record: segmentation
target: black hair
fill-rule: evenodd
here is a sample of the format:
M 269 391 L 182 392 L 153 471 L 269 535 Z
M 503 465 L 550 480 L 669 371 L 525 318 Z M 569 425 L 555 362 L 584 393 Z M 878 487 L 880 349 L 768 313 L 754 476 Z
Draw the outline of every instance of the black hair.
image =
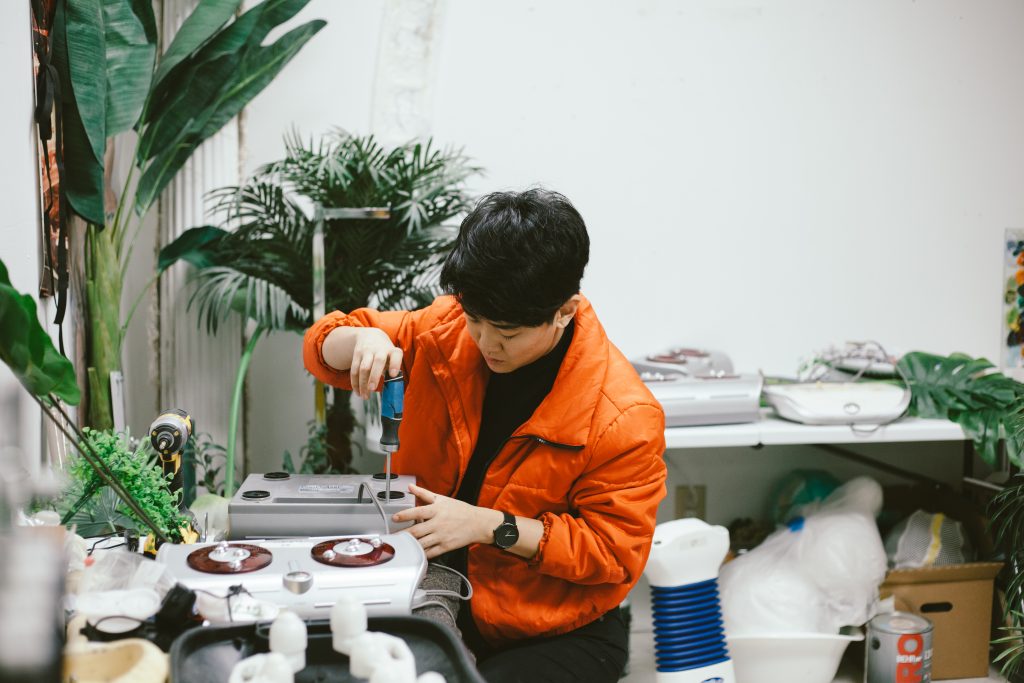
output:
M 447 257 L 441 271 L 440 282 L 445 291 L 456 296 L 467 314 L 496 323 L 513 326 L 537 326 L 552 320 L 556 311 L 571 297 L 577 293 L 589 258 L 589 239 L 583 218 L 567 198 L 558 193 L 542 189 L 530 189 L 523 192 L 496 192 L 483 196 L 462 223 L 452 251 Z

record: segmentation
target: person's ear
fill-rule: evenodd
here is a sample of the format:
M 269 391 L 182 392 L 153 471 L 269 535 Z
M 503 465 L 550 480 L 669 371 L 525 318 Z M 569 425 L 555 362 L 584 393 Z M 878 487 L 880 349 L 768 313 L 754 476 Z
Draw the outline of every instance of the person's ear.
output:
M 566 328 L 575 315 L 581 302 L 581 298 L 579 294 L 575 294 L 563 303 L 556 314 L 555 325 L 562 329 Z

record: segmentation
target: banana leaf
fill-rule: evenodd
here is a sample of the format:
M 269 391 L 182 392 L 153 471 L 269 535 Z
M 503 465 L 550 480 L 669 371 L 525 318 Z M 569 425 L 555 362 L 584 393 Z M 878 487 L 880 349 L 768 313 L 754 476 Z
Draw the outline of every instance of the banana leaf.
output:
M 138 120 L 149 91 L 155 58 L 157 37 L 155 18 L 149 0 L 77 0 L 59 3 L 54 28 L 54 60 L 62 85 L 62 106 L 67 195 L 73 209 L 92 224 L 104 225 L 103 196 L 103 160 L 108 138 L 133 127 Z
M 107 79 L 106 72 L 106 50 L 103 23 L 103 9 L 101 0 L 75 0 L 66 2 L 66 16 L 67 26 L 66 35 L 71 88 L 95 158 L 103 160 L 107 136 L 106 125 Z
M 77 405 L 81 398 L 73 367 L 70 361 L 58 353 L 49 337 L 38 321 L 35 302 L 30 296 L 19 293 L 12 285 L 5 265 L 0 260 L 0 359 L 8 365 L 25 388 L 35 396 L 44 397 L 52 394 L 72 405 Z
M 65 2 L 58 2 L 52 30 L 53 34 L 52 62 L 58 74 L 58 79 L 61 84 L 61 116 L 63 123 L 63 154 L 66 171 L 62 179 L 61 188 L 75 212 L 93 224 L 102 225 L 104 221 L 103 194 L 103 177 L 102 154 L 98 157 L 91 143 L 75 98 L 71 82 L 67 37 L 67 16 L 65 10 Z
M 291 30 L 274 43 L 264 48 L 255 42 L 247 51 L 241 65 L 241 72 L 217 103 L 212 116 L 207 120 L 201 133 L 203 139 L 212 135 L 241 111 L 244 106 L 270 83 L 312 37 L 326 25 L 325 21 L 315 20 Z
M 103 25 L 106 63 L 104 68 L 106 82 L 105 135 L 109 137 L 133 128 L 138 120 L 150 89 L 156 51 L 157 35 L 151 0 L 103 0 Z
M 206 42 L 233 17 L 242 0 L 201 0 L 176 33 L 174 38 L 161 59 L 153 80 L 154 87 L 158 88 L 165 77 L 180 63 Z
M 158 82 L 152 94 L 146 124 L 137 151 L 137 162 L 140 166 L 144 161 L 152 158 L 174 143 L 179 133 L 215 101 L 219 93 L 229 86 L 235 71 L 239 68 L 247 50 L 258 47 L 275 27 L 291 18 L 307 4 L 310 0 L 267 0 L 248 11 L 214 36 L 194 55 L 178 64 L 171 74 Z
M 240 53 L 248 45 L 261 43 L 275 26 L 274 19 L 280 16 L 279 24 L 289 19 L 310 0 L 266 0 L 248 10 L 226 27 L 211 35 L 199 49 L 178 63 L 155 84 L 151 98 L 152 112 L 164 112 L 170 100 L 177 98 L 195 77 L 197 71 L 203 64 Z M 292 12 L 284 15 L 276 12 L 268 19 L 263 19 L 269 5 L 278 6 L 283 4 L 285 8 L 297 6 Z M 158 116 L 154 113 L 147 117 L 146 123 L 156 120 Z
M 232 55 L 224 55 L 215 60 L 204 62 L 197 67 L 190 80 L 181 84 L 170 97 L 151 104 L 149 112 L 153 120 L 141 132 L 136 154 L 137 165 L 143 169 L 149 161 L 149 169 L 159 166 L 162 158 L 176 156 L 178 147 L 197 137 L 195 127 L 197 118 L 206 115 L 206 111 L 238 69 L 240 57 Z M 190 154 L 193 147 L 185 147 Z M 141 203 L 137 197 L 137 207 Z
M 324 22 L 310 22 L 265 49 L 260 44 L 273 29 L 297 14 L 310 0 L 266 0 L 226 26 L 241 0 L 202 0 L 184 23 L 154 72 L 157 34 L 150 0 L 78 0 L 59 4 L 55 32 L 55 58 L 64 88 L 65 147 L 68 197 L 73 209 L 93 224 L 103 225 L 103 159 L 107 139 L 136 125 L 145 107 L 146 111 L 136 155 L 137 165 L 145 171 L 135 203 L 136 212 L 143 214 L 200 143 L 215 133 L 269 82 Z M 253 59 L 265 60 L 254 66 Z
M 136 212 L 144 213 L 200 144 L 216 132 L 269 84 L 304 45 L 324 26 L 325 22 L 317 20 L 309 22 L 287 33 L 270 46 L 260 47 L 261 31 L 255 31 L 248 36 L 254 43 L 246 43 L 242 51 L 223 56 L 201 65 L 185 94 L 163 114 L 144 130 L 139 147 L 140 155 L 145 156 L 151 150 L 157 152 L 140 179 L 136 196 Z M 303 5 L 309 0 L 302 0 L 291 4 Z M 212 85 L 221 85 L 215 90 Z M 173 139 L 167 139 L 173 133 Z

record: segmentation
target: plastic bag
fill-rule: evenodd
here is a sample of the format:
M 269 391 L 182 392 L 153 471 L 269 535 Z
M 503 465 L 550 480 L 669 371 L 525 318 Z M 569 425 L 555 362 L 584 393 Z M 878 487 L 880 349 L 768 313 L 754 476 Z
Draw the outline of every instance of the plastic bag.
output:
M 805 504 L 795 508 L 795 515 L 807 518 L 819 513 L 849 511 L 862 513 L 874 519 L 878 517 L 882 510 L 884 499 L 883 490 L 877 482 L 868 477 L 858 477 L 833 490 L 824 500 Z
M 727 632 L 731 635 L 749 634 L 813 632 L 835 634 L 842 626 L 863 624 L 873 615 L 878 595 L 878 587 L 884 579 L 887 566 L 886 556 L 874 517 L 881 494 L 880 485 L 867 478 L 858 478 L 839 488 L 805 517 L 797 520 L 771 536 L 761 545 L 724 566 L 720 573 L 721 606 Z
M 898 569 L 927 567 L 965 563 L 973 559 L 974 553 L 969 538 L 960 522 L 941 513 L 931 513 L 924 510 L 918 510 L 896 524 L 885 539 L 885 546 L 891 567 Z
M 146 557 L 141 554 L 118 549 L 94 553 L 95 560 L 84 572 L 79 585 L 79 592 L 82 593 L 141 588 L 152 588 L 162 597 L 174 586 L 175 581 L 166 571 L 166 566 Z

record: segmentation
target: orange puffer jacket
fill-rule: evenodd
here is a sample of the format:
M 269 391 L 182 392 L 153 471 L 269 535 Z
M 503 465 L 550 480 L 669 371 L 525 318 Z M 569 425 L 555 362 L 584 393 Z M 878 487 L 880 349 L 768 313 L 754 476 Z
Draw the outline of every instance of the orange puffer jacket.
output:
M 541 520 L 545 531 L 535 558 L 526 560 L 490 545 L 472 545 L 468 551 L 468 571 L 475 590 L 470 606 L 481 633 L 493 646 L 529 637 L 564 633 L 589 623 L 619 604 L 641 575 L 649 553 L 658 504 L 665 494 L 664 413 L 623 355 L 609 341 L 590 304 L 584 299 L 577 312 L 575 332 L 552 388 L 534 413 L 506 442 L 488 470 L 479 495 L 478 505 Z M 404 419 L 400 427 L 400 449 L 393 459 L 395 471 L 416 476 L 421 485 L 434 492 L 454 497 L 465 472 L 478 436 L 489 369 L 468 332 L 460 305 L 451 297 L 439 297 L 430 307 L 412 312 L 380 312 L 369 309 L 327 314 L 305 333 L 304 360 L 307 369 L 322 382 L 350 389 L 349 372 L 338 372 L 324 363 L 321 350 L 324 337 L 338 326 L 382 328 L 404 353 L 403 369 L 407 382 Z

